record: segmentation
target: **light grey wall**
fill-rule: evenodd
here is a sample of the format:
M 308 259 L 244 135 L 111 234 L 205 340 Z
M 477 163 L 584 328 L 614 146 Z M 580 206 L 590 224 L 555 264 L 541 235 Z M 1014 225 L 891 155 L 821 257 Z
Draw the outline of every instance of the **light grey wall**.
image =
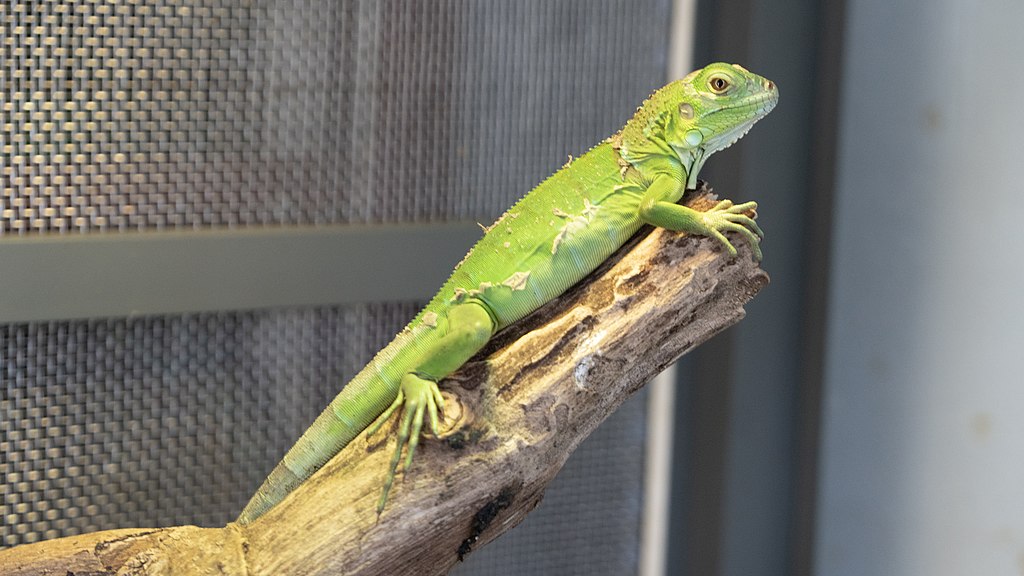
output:
M 1021 198 L 1024 191 L 1024 44 L 1020 41 L 1024 4 L 1018 0 L 965 1 L 961 0 L 848 0 L 831 300 L 822 445 L 816 573 L 822 575 L 1021 574 L 1024 569 L 1024 282 Z

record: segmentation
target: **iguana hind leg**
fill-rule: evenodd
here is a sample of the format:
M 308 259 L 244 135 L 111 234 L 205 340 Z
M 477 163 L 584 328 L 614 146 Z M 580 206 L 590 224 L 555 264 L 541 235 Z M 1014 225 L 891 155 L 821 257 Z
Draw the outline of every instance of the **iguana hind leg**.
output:
M 447 313 L 447 333 L 426 350 L 413 369 L 403 375 L 398 395 L 393 403 L 368 430 L 367 435 L 371 435 L 400 408 L 399 427 L 395 450 L 377 507 L 378 515 L 382 512 L 401 460 L 402 450 L 407 449 L 403 472 L 408 470 L 420 438 L 425 415 L 431 431 L 435 436 L 439 433 L 438 411 L 443 408 L 443 401 L 437 383 L 460 367 L 487 343 L 494 331 L 495 324 L 485 304 L 475 299 L 453 306 Z

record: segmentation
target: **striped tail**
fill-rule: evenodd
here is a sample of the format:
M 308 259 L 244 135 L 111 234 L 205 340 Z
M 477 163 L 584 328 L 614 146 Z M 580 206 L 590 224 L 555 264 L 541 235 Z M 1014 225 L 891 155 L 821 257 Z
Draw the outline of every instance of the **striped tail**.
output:
M 405 372 L 403 359 L 407 358 L 419 342 L 409 338 L 409 331 L 404 331 L 352 379 L 320 414 L 273 470 L 242 511 L 236 522 L 244 525 L 254 521 L 278 503 L 353 440 L 387 409 L 397 396 L 401 375 Z

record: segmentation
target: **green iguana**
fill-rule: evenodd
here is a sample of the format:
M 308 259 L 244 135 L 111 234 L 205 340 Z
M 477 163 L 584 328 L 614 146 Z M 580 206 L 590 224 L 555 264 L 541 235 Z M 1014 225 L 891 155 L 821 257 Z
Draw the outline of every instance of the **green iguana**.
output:
M 737 252 L 723 232 L 737 232 L 751 244 L 755 258 L 761 259 L 759 243 L 762 231 L 747 213 L 756 209 L 756 202 L 736 204 L 724 199 L 705 213 L 676 204 L 686 189 L 696 186 L 697 174 L 709 155 L 734 143 L 775 107 L 779 96 L 775 84 L 736 65 L 714 63 L 654 92 L 620 131 L 566 165 L 526 195 L 490 226 L 426 307 L 342 389 L 274 469 L 237 519 L 242 524 L 250 523 L 279 502 L 367 428 L 369 436 L 400 409 L 397 443 L 376 509 L 380 515 L 405 450 L 404 471 L 409 469 L 426 418 L 430 431 L 437 436 L 439 411 L 444 405 L 437 383 L 460 367 L 498 332 L 564 292 L 600 265 L 645 224 L 716 238 L 732 256 Z

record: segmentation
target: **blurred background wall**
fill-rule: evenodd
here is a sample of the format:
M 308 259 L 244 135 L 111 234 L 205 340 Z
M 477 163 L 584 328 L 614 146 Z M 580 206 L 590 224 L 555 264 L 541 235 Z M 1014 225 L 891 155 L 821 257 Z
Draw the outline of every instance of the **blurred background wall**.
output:
M 1024 186 L 1019 170 L 1024 156 L 1024 111 L 1014 102 L 1024 89 L 1024 50 L 1015 23 L 1024 21 L 1024 4 L 1017 2 L 910 1 L 893 3 L 848 0 L 843 68 L 823 423 L 816 568 L 819 574 L 1024 574 L 1024 394 L 1024 276 L 1019 265 L 1024 248 L 1018 204 Z
M 667 385 L 629 401 L 580 448 L 523 525 L 469 558 L 458 574 L 904 575 L 1024 574 L 1024 377 L 1017 365 L 1024 350 L 1024 275 L 1016 270 L 1024 243 L 1018 230 L 1024 53 L 1017 38 L 1024 7 L 1019 1 L 829 0 L 405 2 L 99 0 L 80 2 L 10 2 L 0 5 L 0 299 L 0 547 L 106 528 L 229 521 L 300 431 L 344 382 L 414 314 L 477 232 L 538 180 L 619 127 L 645 95 L 682 70 L 717 59 L 741 63 L 780 85 L 781 105 L 739 144 L 714 156 L 702 174 L 724 197 L 758 200 L 770 286 L 748 306 L 748 318 L 681 361 Z M 411 244 L 430 269 L 392 278 L 373 264 L 407 256 Z

